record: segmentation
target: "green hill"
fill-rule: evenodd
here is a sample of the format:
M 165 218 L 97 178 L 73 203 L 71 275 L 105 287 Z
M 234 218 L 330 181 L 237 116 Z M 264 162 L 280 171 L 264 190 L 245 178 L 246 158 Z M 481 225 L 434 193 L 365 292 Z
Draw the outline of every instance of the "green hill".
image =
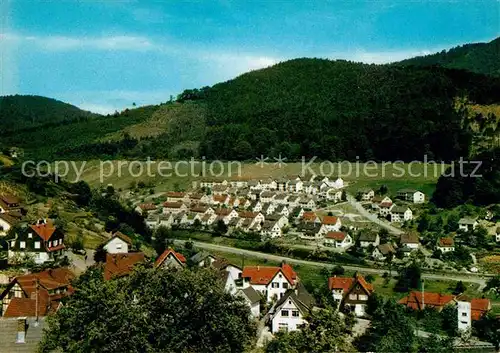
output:
M 467 44 L 426 56 L 421 56 L 401 61 L 395 65 L 410 66 L 408 65 L 425 66 L 439 65 L 443 67 L 455 69 L 461 69 L 493 76 L 500 77 L 500 37 L 488 43 L 481 43 Z
M 89 119 L 95 118 L 99 115 L 82 110 L 72 105 L 53 99 L 39 96 L 15 95 L 13 96 L 4 96 L 0 97 L 0 125 L 2 128 L 2 133 L 8 134 L 14 131 L 37 128 L 41 126 L 49 125 L 54 126 L 79 121 L 85 121 Z
M 251 159 L 263 155 L 270 157 L 281 155 L 290 160 L 297 160 L 304 156 L 332 160 L 422 160 L 426 154 L 428 159 L 449 160 L 475 152 L 471 144 L 480 144 L 483 149 L 497 140 L 499 119 L 495 116 L 496 108 L 500 101 L 500 78 L 436 65 L 371 65 L 351 62 L 301 58 L 281 63 L 268 68 L 246 73 L 234 79 L 208 87 L 187 90 L 179 95 L 177 101 L 132 109 L 106 117 L 87 116 L 77 109 L 73 115 L 68 105 L 42 97 L 36 99 L 38 111 L 45 112 L 33 122 L 24 121 L 28 126 L 9 134 L 3 134 L 0 141 L 5 147 L 14 146 L 24 148 L 26 157 L 43 159 L 142 158 L 183 158 L 194 156 L 210 159 Z M 23 100 L 33 101 L 33 97 L 14 97 L 10 110 L 1 110 L 4 116 L 0 121 L 2 127 L 14 120 L 18 111 L 29 117 Z M 43 105 L 55 106 L 68 113 L 58 115 L 57 119 L 50 119 L 50 108 Z M 486 58 L 490 44 L 475 47 L 476 56 L 484 49 Z M 43 129 L 29 127 L 43 121 L 51 121 L 50 125 L 45 124 Z

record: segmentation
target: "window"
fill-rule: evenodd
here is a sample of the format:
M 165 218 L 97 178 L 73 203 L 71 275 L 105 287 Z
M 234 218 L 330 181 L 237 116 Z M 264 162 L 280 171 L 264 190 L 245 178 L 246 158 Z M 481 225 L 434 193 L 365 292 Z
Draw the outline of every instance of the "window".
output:
M 364 300 L 362 301 L 368 300 L 368 296 L 366 295 L 359 295 L 358 298 L 360 300 Z
M 282 274 L 279 274 L 279 278 L 282 278 Z
M 349 297 L 349 299 L 354 300 L 358 299 L 357 298 L 357 295 L 355 294 L 350 294 Z
M 20 248 L 23 249 L 26 247 L 26 242 L 22 241 L 20 243 Z
M 279 283 L 273 282 L 272 284 L 272 288 L 279 288 Z
M 15 241 L 11 241 L 11 247 L 14 247 L 15 245 Z
M 37 240 L 34 244 L 34 248 L 36 249 L 40 249 L 40 242 L 38 241 Z
M 463 311 L 462 316 L 467 316 L 467 314 L 468 313 L 464 312 Z
M 116 244 L 116 249 L 122 249 L 122 244 Z
M 299 311 L 297 310 L 293 310 L 292 313 L 292 317 L 299 317 Z
M 284 282 L 282 284 L 282 288 L 283 288 L 287 289 L 288 287 L 288 283 Z
M 31 239 L 33 235 L 31 234 L 33 233 L 29 233 L 28 236 L 29 239 Z
M 278 323 L 278 327 L 280 331 L 288 331 L 288 323 Z
M 290 316 L 289 315 L 289 311 L 287 310 L 281 310 L 281 316 L 286 317 Z
M 49 240 L 48 245 L 49 248 L 52 247 L 52 242 L 50 241 Z

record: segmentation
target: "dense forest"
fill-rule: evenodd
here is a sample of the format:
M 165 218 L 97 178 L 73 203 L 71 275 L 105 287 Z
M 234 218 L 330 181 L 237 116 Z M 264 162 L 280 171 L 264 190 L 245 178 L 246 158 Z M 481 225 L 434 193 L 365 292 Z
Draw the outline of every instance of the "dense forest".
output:
M 438 53 L 425 56 L 421 56 L 401 61 L 394 65 L 406 65 L 427 66 L 438 65 L 448 68 L 461 69 L 493 76 L 500 77 L 500 38 L 497 38 L 488 43 L 481 43 L 467 44 L 455 47 L 449 50 L 444 50 Z
M 26 157 L 42 159 L 143 158 L 147 157 L 176 159 L 204 156 L 208 159 L 253 159 L 257 156 L 285 156 L 289 161 L 312 156 L 330 160 L 422 160 L 426 154 L 428 159 L 449 161 L 480 151 L 472 144 L 487 148 L 498 139 L 498 119 L 495 108 L 500 101 L 500 77 L 443 67 L 429 61 L 429 65 L 406 62 L 398 65 L 370 65 L 339 60 L 303 59 L 287 61 L 268 68 L 247 73 L 232 80 L 209 87 L 185 90 L 177 98 L 157 105 L 130 109 L 103 117 L 88 116 L 81 111 L 84 116 L 68 114 L 69 105 L 40 97 L 17 97 L 9 109 L 0 109 L 6 117 L 0 119 L 2 127 L 17 116 L 26 122 L 17 123 L 15 133 L 0 133 L 0 146 L 24 148 Z M 492 47 L 499 45 L 497 40 L 491 43 L 463 46 L 482 58 L 473 60 L 486 72 Z M 477 107 L 488 106 L 491 112 L 471 116 L 466 104 Z M 40 99 L 45 99 L 47 107 L 40 109 Z M 38 127 L 32 125 L 33 121 L 45 124 Z M 457 106 L 457 101 L 468 103 Z M 464 51 L 456 48 L 449 52 Z
M 93 113 L 82 110 L 74 106 L 54 99 L 38 96 L 31 96 L 15 95 L 13 96 L 6 96 L 0 97 L 0 136 L 8 134 L 14 131 L 22 130 L 36 130 L 41 127 L 48 127 L 80 121 L 87 121 L 99 116 Z

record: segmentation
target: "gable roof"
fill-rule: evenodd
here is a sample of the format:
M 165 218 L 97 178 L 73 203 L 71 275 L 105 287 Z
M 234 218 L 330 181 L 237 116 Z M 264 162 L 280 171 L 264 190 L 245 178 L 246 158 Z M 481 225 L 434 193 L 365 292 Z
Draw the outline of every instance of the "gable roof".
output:
M 471 319 L 475 321 L 480 320 L 481 317 L 488 312 L 491 308 L 491 304 L 489 299 L 484 298 L 478 299 L 480 298 L 475 298 L 471 300 L 470 299 L 471 305 Z
M 242 278 L 250 278 L 250 284 L 259 285 L 266 285 L 270 283 L 279 272 L 283 273 L 283 274 L 289 283 L 294 284 L 297 277 L 297 275 L 290 265 L 283 263 L 281 267 L 261 266 L 244 266 L 242 274 Z
M 306 221 L 314 221 L 318 218 L 314 211 L 305 211 L 303 214 L 302 219 Z
M 0 213 L 0 219 L 1 219 L 7 223 L 12 226 L 18 223 L 19 221 L 20 220 L 13 217 L 8 213 Z
M 419 244 L 419 238 L 417 234 L 413 233 L 403 233 L 400 238 L 400 242 L 403 244 Z
M 184 205 L 183 203 L 179 201 L 174 201 L 176 202 L 164 202 L 163 206 L 167 208 L 180 208 Z
M 31 225 L 30 226 L 30 227 L 39 237 L 45 241 L 48 241 L 52 236 L 56 230 L 56 228 L 50 220 L 46 223 Z
M 477 222 L 477 218 L 462 218 L 459 220 L 459 224 L 468 224 L 472 225 L 476 223 Z
M 377 246 L 377 248 L 382 255 L 386 255 L 390 253 L 395 253 L 395 250 L 391 243 L 384 243 L 386 244 L 381 244 Z
M 104 268 L 104 279 L 106 280 L 127 275 L 132 272 L 133 268 L 136 264 L 145 260 L 145 255 L 141 252 L 137 252 L 135 253 L 109 254 L 108 252 L 106 255 L 106 262 Z
M 250 302 L 252 304 L 259 302 L 261 299 L 261 295 L 251 286 L 241 290 L 241 292 Z
M 401 299 L 399 303 L 404 305 L 414 310 L 421 310 L 425 306 L 429 306 L 434 307 L 438 309 L 448 304 L 454 300 L 455 296 L 447 294 L 428 292 L 423 293 L 419 291 L 412 291 L 409 295 Z
M 118 238 L 122 240 L 127 243 L 127 244 L 132 245 L 132 240 L 126 235 L 119 231 L 116 231 L 112 236 L 106 243 L 108 243 L 115 238 Z
M 291 289 L 287 290 L 283 296 L 276 304 L 275 308 L 279 308 L 288 300 L 292 300 L 296 305 L 299 310 L 303 315 L 312 309 L 315 304 L 315 300 L 313 296 L 309 293 L 301 282 L 299 282 L 295 289 Z M 277 309 L 275 312 L 279 312 Z
M 141 210 L 146 211 L 156 210 L 156 205 L 152 203 L 142 203 L 144 204 L 140 204 L 139 207 Z
M 184 198 L 185 194 L 184 192 L 177 192 L 171 191 L 166 193 L 166 196 L 172 198 Z
M 156 260 L 154 266 L 157 267 L 161 265 L 170 255 L 174 256 L 179 263 L 184 264 L 186 263 L 186 259 L 183 255 L 179 253 L 174 251 L 173 249 L 169 248 L 164 251 Z
M 373 286 L 366 281 L 363 276 L 356 273 L 353 277 L 336 277 L 336 276 L 328 278 L 328 287 L 330 291 L 336 289 L 336 290 L 341 289 L 343 290 L 343 296 L 347 295 L 351 289 L 358 283 L 368 294 L 371 294 L 374 290 Z
M 343 232 L 328 232 L 325 236 L 325 238 L 334 240 L 338 241 L 342 241 L 346 238 L 346 234 Z
M 441 247 L 449 247 L 454 246 L 454 242 L 453 238 L 449 237 L 443 237 L 438 240 L 438 246 Z
M 377 233 L 369 232 L 365 232 L 359 235 L 359 241 L 368 242 L 376 242 L 378 235 Z
M 391 209 L 392 214 L 393 213 L 396 213 L 401 214 L 405 213 L 409 208 L 408 206 L 396 205 Z
M 322 224 L 327 225 L 333 225 L 337 224 L 338 220 L 338 218 L 334 216 L 324 216 L 322 222 Z
M 240 218 L 248 218 L 252 219 L 258 216 L 259 213 L 258 212 L 244 211 L 239 211 L 238 214 Z
M 190 260 L 194 263 L 198 264 L 200 262 L 205 260 L 210 257 L 216 259 L 216 257 L 205 251 L 200 251 L 191 257 Z M 179 255 L 183 257 L 183 255 L 181 254 L 177 254 Z

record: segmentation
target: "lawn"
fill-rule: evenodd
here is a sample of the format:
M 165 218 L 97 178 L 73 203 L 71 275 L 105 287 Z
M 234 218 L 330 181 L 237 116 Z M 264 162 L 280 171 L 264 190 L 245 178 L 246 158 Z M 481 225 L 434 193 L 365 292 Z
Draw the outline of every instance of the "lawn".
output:
M 149 169 L 146 161 L 99 161 L 76 162 L 69 167 L 66 178 L 70 181 L 77 180 L 78 171 L 82 171 L 80 177 L 94 187 L 101 185 L 111 184 L 118 188 L 126 189 L 134 182 L 142 182 L 155 186 L 156 192 L 171 190 L 175 188 L 188 189 L 195 183 L 205 178 L 229 179 L 239 177 L 250 179 L 263 179 L 269 177 L 277 178 L 284 177 L 293 178 L 297 176 L 308 179 L 311 173 L 323 174 L 333 178 L 340 176 L 349 184 L 347 190 L 353 192 L 363 187 L 369 187 L 377 189 L 382 185 L 386 185 L 391 193 L 395 193 L 400 188 L 416 188 L 430 196 L 434 190 L 437 180 L 447 166 L 419 163 L 410 164 L 398 163 L 387 164 L 363 163 L 340 164 L 334 163 L 314 163 L 310 165 L 306 163 L 289 163 L 280 167 L 270 163 L 262 166 L 247 162 L 219 162 L 211 164 L 208 160 L 204 165 L 197 161 L 193 164 L 171 161 L 169 165 L 156 160 L 149 163 Z M 157 168 L 163 166 L 162 171 Z M 64 171 L 62 164 L 60 168 Z

